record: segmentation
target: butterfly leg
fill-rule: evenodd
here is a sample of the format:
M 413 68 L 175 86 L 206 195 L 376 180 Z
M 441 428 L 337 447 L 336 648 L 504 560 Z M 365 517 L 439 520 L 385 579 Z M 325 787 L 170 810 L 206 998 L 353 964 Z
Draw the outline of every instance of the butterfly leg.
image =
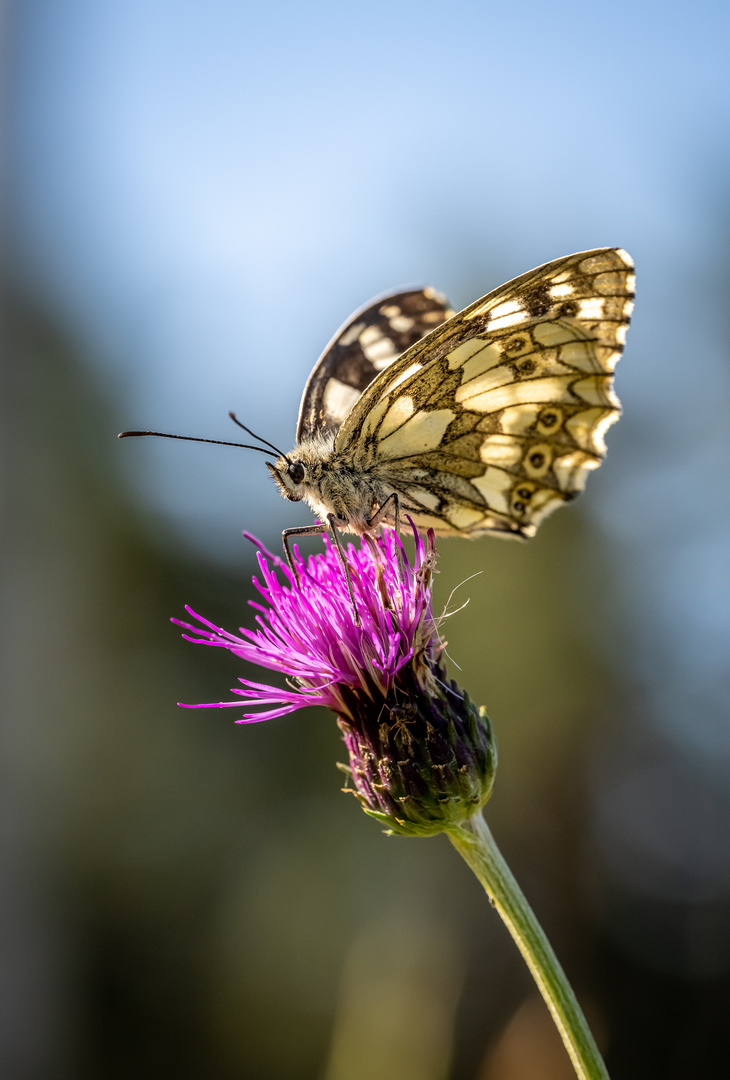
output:
M 355 616 L 356 625 L 360 626 L 360 620 L 356 605 L 348 566 L 338 533 L 338 520 L 334 514 L 328 514 L 328 525 L 321 523 L 305 527 L 294 527 L 283 531 L 282 539 L 288 565 L 294 576 L 298 587 L 300 583 L 299 573 L 294 561 L 289 544 L 290 537 L 304 536 L 321 534 L 331 530 L 345 574 L 349 596 Z M 340 522 L 343 526 L 346 522 Z
M 400 532 L 400 506 L 398 494 L 396 492 L 392 492 L 379 508 L 375 512 L 367 523 L 369 528 L 375 528 L 383 521 L 388 511 L 389 506 L 392 502 L 394 510 L 394 528 L 397 536 Z M 402 576 L 405 576 L 405 569 L 402 550 L 397 544 L 397 557 Z
M 294 561 L 289 544 L 289 539 L 293 537 L 321 534 L 327 532 L 327 526 L 321 523 L 315 525 L 303 527 L 294 527 L 284 530 L 282 534 L 282 539 L 288 565 L 294 576 L 298 588 L 300 584 L 299 573 Z
M 393 504 L 395 522 L 394 526 L 396 533 L 400 533 L 400 511 L 399 498 L 397 493 L 393 491 L 375 512 L 367 523 L 368 528 L 374 529 L 383 522 L 388 512 L 390 505 Z
M 349 571 L 349 567 L 340 540 L 338 530 L 338 520 L 335 515 L 330 513 L 327 516 L 329 524 L 338 553 L 343 566 L 349 595 L 352 605 L 355 617 L 355 624 L 360 627 L 360 617 L 356 605 Z M 339 524 L 345 524 L 345 522 L 339 522 Z

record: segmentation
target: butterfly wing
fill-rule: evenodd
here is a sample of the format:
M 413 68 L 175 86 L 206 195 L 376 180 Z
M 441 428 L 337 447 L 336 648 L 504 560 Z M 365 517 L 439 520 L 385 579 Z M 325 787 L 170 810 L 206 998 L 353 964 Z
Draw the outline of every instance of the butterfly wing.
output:
M 632 259 L 620 249 L 597 249 L 556 260 L 517 278 L 480 299 L 412 346 L 372 383 L 361 396 L 338 431 L 334 449 L 352 457 L 356 468 L 373 470 L 399 494 L 402 508 L 422 527 L 433 527 L 442 534 L 473 534 L 491 530 L 525 537 L 533 535 L 541 519 L 583 488 L 588 472 L 599 465 L 605 453 L 604 432 L 620 415 L 620 404 L 612 388 L 613 369 L 621 354 L 633 305 L 634 279 Z
M 297 428 L 297 442 L 318 432 L 335 432 L 367 386 L 402 353 L 455 313 L 444 296 L 429 287 L 380 296 L 358 311 L 340 328 L 317 362 L 306 385 L 301 403 Z

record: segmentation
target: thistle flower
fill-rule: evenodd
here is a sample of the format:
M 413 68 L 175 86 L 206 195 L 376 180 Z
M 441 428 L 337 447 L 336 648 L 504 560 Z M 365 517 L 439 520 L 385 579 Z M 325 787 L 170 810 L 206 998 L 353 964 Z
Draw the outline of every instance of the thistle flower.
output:
M 264 602 L 253 604 L 259 629 L 231 634 L 187 609 L 203 628 L 180 622 L 192 642 L 225 648 L 245 660 L 287 675 L 288 689 L 239 678 L 244 689 L 233 688 L 236 700 L 212 703 L 214 707 L 258 708 L 245 713 L 239 723 L 261 722 L 310 705 L 323 705 L 335 712 L 349 756 L 349 766 L 343 766 L 365 811 L 396 832 L 419 835 L 433 834 L 465 821 L 483 806 L 491 792 L 497 755 L 488 718 L 446 674 L 443 663 L 443 646 L 432 610 L 431 585 L 436 556 L 432 531 L 424 541 L 415 531 L 415 559 L 408 561 L 398 537 L 392 532 L 362 538 L 360 547 L 348 545 L 347 557 L 359 620 L 355 617 L 340 559 L 333 544 L 299 565 L 299 585 L 282 561 L 259 547 L 258 561 L 262 578 L 253 581 Z

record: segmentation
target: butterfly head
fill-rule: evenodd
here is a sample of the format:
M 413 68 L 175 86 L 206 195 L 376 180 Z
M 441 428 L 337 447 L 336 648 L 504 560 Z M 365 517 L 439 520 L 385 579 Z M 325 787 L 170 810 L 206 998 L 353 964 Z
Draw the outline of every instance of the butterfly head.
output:
M 304 498 L 308 472 L 306 465 L 300 461 L 283 454 L 273 466 L 269 461 L 266 464 L 271 473 L 274 480 L 282 495 L 290 501 L 300 501 Z

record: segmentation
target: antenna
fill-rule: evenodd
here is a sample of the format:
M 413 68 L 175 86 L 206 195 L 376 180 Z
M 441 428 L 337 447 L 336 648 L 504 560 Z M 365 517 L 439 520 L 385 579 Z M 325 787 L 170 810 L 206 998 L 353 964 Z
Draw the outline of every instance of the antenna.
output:
M 156 431 L 138 430 L 132 431 L 124 431 L 118 434 L 118 438 L 132 437 L 151 436 L 161 437 L 186 441 L 193 441 L 251 449 L 261 452 L 265 454 L 269 454 L 269 450 L 262 447 L 219 440 L 186 436 L 164 433 Z
M 118 434 L 117 438 L 149 436 L 161 437 L 189 441 L 193 441 L 251 449 L 268 454 L 269 450 L 259 446 L 206 438 L 192 437 L 147 430 L 134 430 L 132 431 L 124 431 Z M 241 428 L 254 438 L 263 443 L 281 457 L 287 456 L 273 444 L 254 433 L 236 417 L 235 413 L 231 411 L 228 416 Z
M 254 438 L 270 447 L 273 450 L 281 457 L 287 456 L 272 443 L 256 434 L 239 420 L 234 412 L 229 411 L 229 417 L 241 428 Z

